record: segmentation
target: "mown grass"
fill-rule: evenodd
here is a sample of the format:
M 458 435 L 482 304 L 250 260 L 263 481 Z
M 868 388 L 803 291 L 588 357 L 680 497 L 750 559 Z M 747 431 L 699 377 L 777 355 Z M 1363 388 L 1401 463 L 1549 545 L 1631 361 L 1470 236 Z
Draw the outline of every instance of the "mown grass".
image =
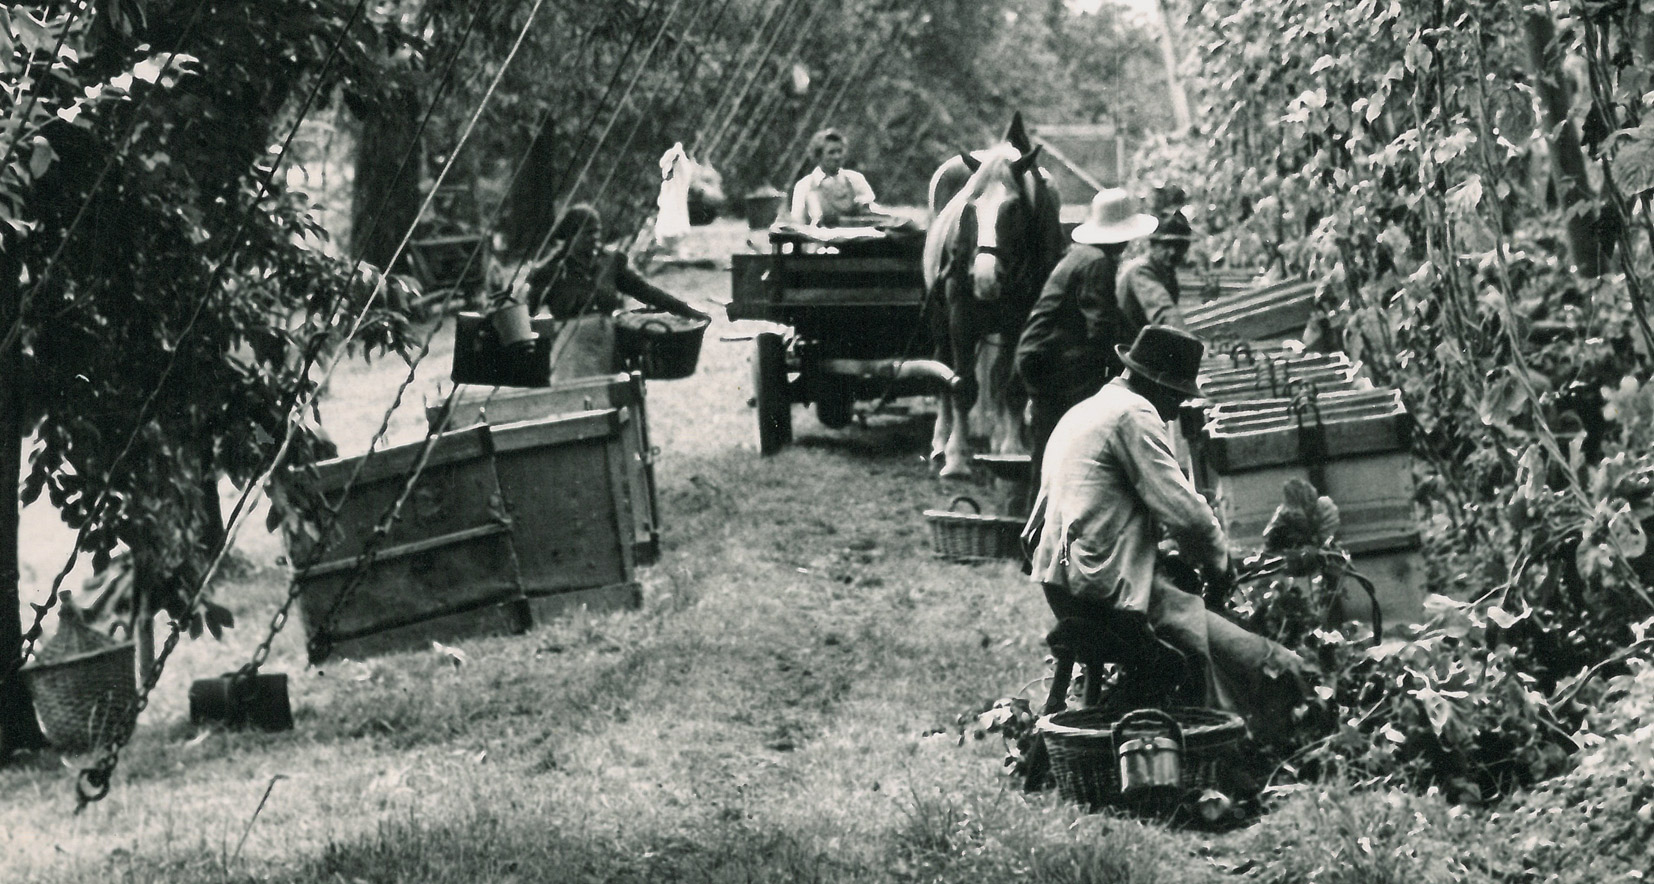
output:
M 222 593 L 241 621 L 226 641 L 184 644 L 121 767 L 111 796 L 78 816 L 70 814 L 72 771 L 46 753 L 0 771 L 0 853 L 5 881 L 280 882 L 674 881 L 1201 882 L 1231 877 L 1284 882 L 1442 880 L 1474 820 L 1455 818 L 1449 835 L 1426 837 L 1408 812 L 1448 821 L 1439 801 L 1356 795 L 1301 796 L 1250 830 L 1213 838 L 1077 811 L 1048 794 L 1024 797 L 1000 771 L 998 744 L 927 734 L 985 699 L 1012 692 L 1043 674 L 1044 601 L 1010 565 L 965 566 L 932 560 L 922 513 L 958 491 L 930 477 L 924 460 L 929 426 L 922 418 L 874 417 L 867 427 L 827 432 L 798 410 L 800 444 L 770 459 L 755 456 L 744 344 L 715 340 L 733 330 L 722 321 L 711 329 L 696 378 L 650 386 L 666 532 L 662 562 L 639 573 L 646 592 L 642 611 L 575 615 L 520 636 L 460 642 L 469 659 L 461 667 L 432 652 L 305 666 L 298 624 L 277 637 L 269 670 L 289 673 L 298 727 L 281 735 L 193 729 L 182 697 L 189 680 L 233 669 L 265 634 L 263 625 L 287 588 L 277 544 L 256 530 L 241 542 L 254 567 Z M 396 364 L 354 367 L 335 382 L 328 427 L 347 452 L 365 444 L 398 370 Z M 722 273 L 669 270 L 662 283 L 703 303 L 728 297 Z M 416 434 L 423 420 L 403 419 L 397 433 Z M 743 230 L 716 231 L 737 243 Z

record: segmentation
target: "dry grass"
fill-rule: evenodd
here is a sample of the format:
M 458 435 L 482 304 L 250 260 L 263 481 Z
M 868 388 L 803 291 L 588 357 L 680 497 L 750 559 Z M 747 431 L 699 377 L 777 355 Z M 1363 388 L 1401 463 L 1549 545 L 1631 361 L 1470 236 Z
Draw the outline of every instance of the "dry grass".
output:
M 459 668 L 420 652 L 306 669 L 297 625 L 278 637 L 268 670 L 289 674 L 298 727 L 280 735 L 195 731 L 186 720 L 187 682 L 232 669 L 246 658 L 287 585 L 276 542 L 255 525 L 241 535 L 241 550 L 258 567 L 223 592 L 241 622 L 225 642 L 187 642 L 174 659 L 107 800 L 72 816 L 71 771 L 47 754 L 0 772 L 0 849 L 7 881 L 784 881 L 1214 881 L 1225 848 L 1124 820 L 1079 814 L 1047 795 L 1026 799 L 999 772 L 998 746 L 923 734 L 983 699 L 1012 691 L 1040 674 L 1047 614 L 1038 595 L 1011 566 L 960 566 L 931 560 L 921 512 L 953 494 L 926 471 L 927 420 L 878 417 L 870 427 L 828 432 L 798 410 L 800 444 L 771 459 L 755 456 L 746 344 L 717 341 L 735 330 L 720 320 L 711 328 L 696 377 L 649 386 L 667 535 L 661 563 L 643 571 L 644 610 L 612 615 L 577 614 L 524 636 L 462 642 L 471 662 Z M 364 446 L 396 382 L 397 364 L 353 365 L 335 381 L 324 419 L 346 453 Z M 706 306 L 728 298 L 726 274 L 702 270 L 668 270 L 656 281 Z M 435 395 L 449 358 L 440 348 L 424 368 L 392 441 L 418 438 L 420 394 Z M 702 233 L 701 247 L 716 255 L 738 246 L 746 231 L 722 224 Z M 267 807 L 253 820 L 260 798 L 276 777 Z M 38 568 L 53 552 L 32 549 Z

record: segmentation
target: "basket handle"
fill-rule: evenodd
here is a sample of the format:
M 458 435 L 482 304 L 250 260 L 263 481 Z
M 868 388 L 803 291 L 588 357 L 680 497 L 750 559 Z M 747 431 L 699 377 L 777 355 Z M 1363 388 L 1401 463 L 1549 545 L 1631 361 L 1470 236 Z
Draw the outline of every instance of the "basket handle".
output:
M 640 332 L 645 331 L 652 327 L 658 327 L 669 334 L 673 332 L 672 326 L 660 319 L 651 318 L 644 321 L 637 326 Z
M 1180 726 L 1174 717 L 1159 709 L 1147 708 L 1129 712 L 1120 718 L 1111 728 L 1111 740 L 1117 755 L 1121 744 L 1123 733 L 1129 725 L 1151 723 L 1162 725 L 1166 729 L 1177 744 L 1180 751 L 1184 750 L 1184 737 Z
M 961 495 L 956 497 L 950 502 L 949 510 L 957 510 L 959 504 L 964 503 L 969 504 L 976 515 L 981 513 L 981 508 L 977 501 L 968 496 Z

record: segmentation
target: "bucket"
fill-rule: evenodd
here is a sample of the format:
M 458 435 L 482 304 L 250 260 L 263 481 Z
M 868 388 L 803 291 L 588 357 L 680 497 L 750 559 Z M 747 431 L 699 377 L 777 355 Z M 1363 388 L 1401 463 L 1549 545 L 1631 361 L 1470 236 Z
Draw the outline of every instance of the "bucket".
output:
M 232 671 L 216 678 L 194 680 L 188 691 L 190 719 L 192 724 L 223 724 L 232 728 L 251 727 L 266 731 L 284 731 L 294 728 L 288 693 L 287 676 L 283 674 L 254 674 L 247 677 Z
M 761 229 L 768 228 L 776 221 L 785 197 L 781 191 L 768 187 L 755 189 L 743 199 L 744 214 L 750 229 Z
M 635 310 L 619 314 L 615 320 L 615 349 L 623 361 L 636 366 L 646 379 L 657 380 L 682 379 L 693 375 L 697 366 L 704 334 L 711 321 L 705 318 L 689 318 L 657 311 Z
M 1140 709 L 1127 714 L 1113 725 L 1111 734 L 1119 764 L 1120 793 L 1128 797 L 1138 794 L 1179 788 L 1182 782 L 1183 735 L 1177 721 L 1166 713 L 1157 709 Z M 1128 734 L 1133 727 L 1138 728 L 1138 736 L 1127 738 Z
M 502 347 L 510 348 L 533 340 L 534 336 L 530 323 L 529 310 L 527 304 L 507 303 L 489 313 L 489 318 Z

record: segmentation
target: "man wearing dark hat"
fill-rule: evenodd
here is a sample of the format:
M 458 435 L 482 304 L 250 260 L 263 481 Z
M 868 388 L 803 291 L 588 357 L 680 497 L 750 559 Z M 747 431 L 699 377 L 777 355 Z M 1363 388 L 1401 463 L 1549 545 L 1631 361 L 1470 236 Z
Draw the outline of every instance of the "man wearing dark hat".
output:
M 1139 211 L 1136 202 L 1124 189 L 1102 189 L 1091 202 L 1087 219 L 1071 233 L 1074 244 L 1049 275 L 1020 335 L 1015 356 L 1015 368 L 1028 392 L 1032 446 L 1030 492 L 1037 488 L 1042 455 L 1047 441 L 1057 422 L 1070 407 L 1096 392 L 1121 369 L 1114 346 L 1126 342 L 1114 286 L 1120 259 L 1128 243 L 1152 232 L 1158 223 L 1153 216 Z
M 1156 325 L 1185 328 L 1185 320 L 1179 307 L 1180 295 L 1176 270 L 1186 257 L 1192 237 L 1192 228 L 1181 211 L 1175 211 L 1160 219 L 1150 238 L 1149 252 L 1126 263 L 1120 270 L 1116 285 L 1116 295 L 1125 323 L 1123 340 L 1132 340 L 1142 327 Z
M 1198 338 L 1178 329 L 1149 325 L 1138 334 L 1130 349 L 1117 347 L 1125 372 L 1064 415 L 1049 439 L 1036 503 L 1023 539 L 1033 544 L 1032 579 L 1040 583 L 1059 618 L 1077 616 L 1107 624 L 1111 632 L 1152 636 L 1176 647 L 1191 659 L 1195 701 L 1238 712 L 1256 727 L 1280 722 L 1257 722 L 1258 712 L 1283 690 L 1273 676 L 1300 673 L 1303 662 L 1291 651 L 1207 611 L 1201 597 L 1173 586 L 1158 557 L 1162 531 L 1176 542 L 1184 560 L 1221 585 L 1233 582 L 1227 538 L 1210 505 L 1194 488 L 1174 456 L 1167 424 L 1184 401 L 1199 394 L 1196 381 L 1204 346 Z

